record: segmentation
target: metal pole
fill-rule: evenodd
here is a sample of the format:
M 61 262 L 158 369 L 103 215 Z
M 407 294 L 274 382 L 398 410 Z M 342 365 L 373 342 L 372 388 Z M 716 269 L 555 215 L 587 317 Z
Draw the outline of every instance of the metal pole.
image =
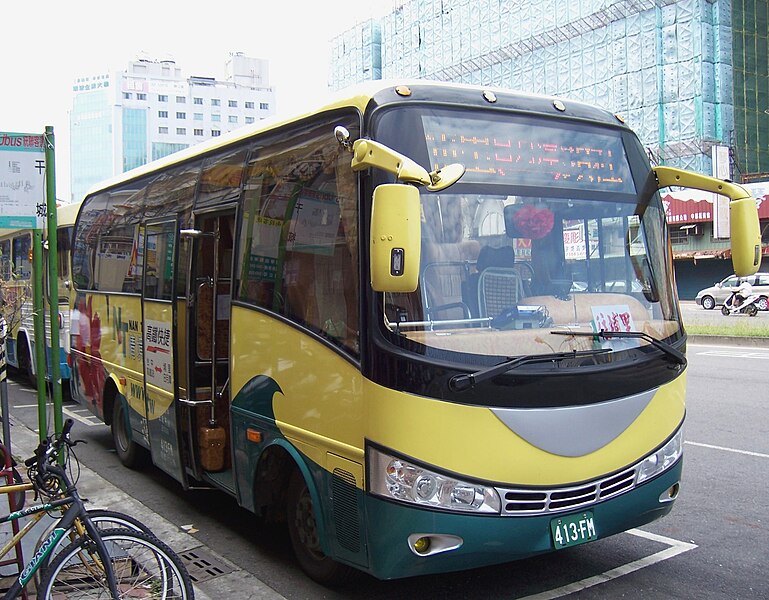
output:
M 45 153 L 46 167 L 45 171 L 48 243 L 48 268 L 49 290 L 50 329 L 51 341 L 51 381 L 53 406 L 54 428 L 56 434 L 61 433 L 63 425 L 62 406 L 59 316 L 57 219 L 55 177 L 55 142 L 53 126 L 46 126 L 45 133 Z
M 5 351 L 5 341 L 7 330 L 5 319 L 0 314 L 0 409 L 2 412 L 2 427 L 3 437 L 2 442 L 7 452 L 11 453 L 10 426 L 10 420 L 8 399 L 7 386 L 7 365 Z
M 42 230 L 35 229 L 32 236 L 33 240 L 32 256 L 33 284 L 33 312 L 35 359 L 37 387 L 39 438 L 42 442 L 47 437 L 46 396 L 46 356 L 45 313 L 43 297 L 43 271 L 42 248 Z
M 214 258 L 213 273 L 212 301 L 211 340 L 211 400 L 210 427 L 214 427 L 216 420 L 216 382 L 217 348 L 216 340 L 217 328 L 217 300 L 219 269 L 218 260 L 219 262 L 220 217 L 215 217 L 213 260 Z

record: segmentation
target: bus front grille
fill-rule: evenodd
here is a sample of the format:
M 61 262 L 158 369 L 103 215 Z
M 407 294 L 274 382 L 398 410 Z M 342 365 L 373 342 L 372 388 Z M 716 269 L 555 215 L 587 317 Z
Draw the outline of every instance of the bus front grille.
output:
M 576 486 L 546 489 L 538 488 L 497 488 L 504 502 L 502 512 L 503 516 L 544 514 L 560 512 L 581 508 L 612 497 L 631 490 L 635 484 L 635 469 L 631 468 L 613 475 Z

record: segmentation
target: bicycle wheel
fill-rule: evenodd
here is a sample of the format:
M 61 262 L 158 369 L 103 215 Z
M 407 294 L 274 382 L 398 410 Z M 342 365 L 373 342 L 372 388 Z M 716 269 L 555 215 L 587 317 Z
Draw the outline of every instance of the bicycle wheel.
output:
M 193 586 L 188 572 L 178 555 L 165 544 L 156 538 L 143 532 L 123 529 L 110 529 L 101 534 L 109 555 L 120 598 L 146 598 L 168 600 L 190 600 L 194 598 Z M 79 538 L 60 552 L 52 561 L 37 592 L 37 600 L 76 600 L 103 599 L 111 597 L 103 564 L 98 558 L 94 542 L 87 538 Z
M 145 525 L 133 517 L 120 512 L 103 509 L 87 510 L 88 515 L 100 531 L 105 531 L 111 529 L 126 529 L 143 532 L 155 538 L 154 533 Z M 75 541 L 79 535 L 73 527 L 68 532 L 42 561 L 40 567 L 35 575 L 35 582 L 39 585 L 42 576 L 48 565 L 61 550 L 68 544 Z M 58 523 L 53 522 L 39 538 L 35 548 L 35 552 Z
M 106 509 L 92 509 L 87 511 L 87 514 L 100 530 L 115 529 L 128 529 L 145 533 L 153 537 L 157 537 L 152 532 L 147 526 L 137 519 L 127 514 Z

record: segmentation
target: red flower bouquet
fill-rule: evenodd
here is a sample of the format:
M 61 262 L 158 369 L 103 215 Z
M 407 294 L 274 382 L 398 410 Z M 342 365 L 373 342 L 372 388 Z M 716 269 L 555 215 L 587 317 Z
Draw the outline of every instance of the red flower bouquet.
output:
M 515 226 L 522 237 L 526 237 L 530 239 L 540 239 L 544 237 L 551 231 L 554 224 L 554 216 L 551 210 L 544 208 L 538 208 L 532 205 L 525 205 L 515 212 L 513 219 Z

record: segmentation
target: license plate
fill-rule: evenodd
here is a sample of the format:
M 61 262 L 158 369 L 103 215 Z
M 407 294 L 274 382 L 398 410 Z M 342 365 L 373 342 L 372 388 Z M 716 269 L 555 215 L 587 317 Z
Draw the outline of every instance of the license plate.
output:
M 592 512 L 588 511 L 582 513 L 572 514 L 557 518 L 551 519 L 551 531 L 554 544 L 556 550 L 577 545 L 583 543 L 597 539 L 597 536 Z

